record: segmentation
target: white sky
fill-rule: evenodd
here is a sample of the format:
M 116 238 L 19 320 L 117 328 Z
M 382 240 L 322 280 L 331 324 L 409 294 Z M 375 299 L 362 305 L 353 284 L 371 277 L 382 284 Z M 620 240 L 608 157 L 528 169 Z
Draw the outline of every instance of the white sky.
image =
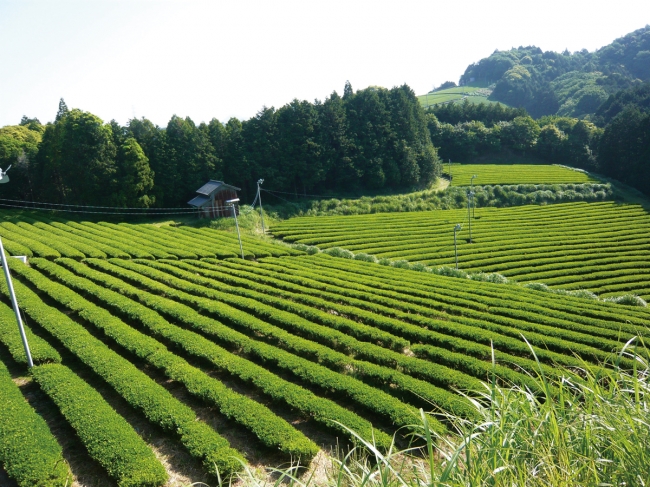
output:
M 172 115 L 189 116 L 197 123 L 215 118 L 225 123 L 232 116 L 247 120 L 264 106 L 280 107 L 293 99 L 322 100 L 335 90 L 341 95 L 347 79 L 355 90 L 374 85 L 389 87 L 408 83 L 419 95 L 447 80 L 457 81 L 467 65 L 491 54 L 496 49 L 504 50 L 521 45 L 536 45 L 545 50 L 594 50 L 650 22 L 650 0 L 574 0 L 516 1 L 316 0 L 214 1 L 99 0 L 0 0 L 0 126 L 18 123 L 22 115 L 39 118 L 43 123 L 54 119 L 61 96 L 69 107 L 90 111 L 105 120 L 115 119 L 123 125 L 131 118 L 144 116 L 164 127 Z

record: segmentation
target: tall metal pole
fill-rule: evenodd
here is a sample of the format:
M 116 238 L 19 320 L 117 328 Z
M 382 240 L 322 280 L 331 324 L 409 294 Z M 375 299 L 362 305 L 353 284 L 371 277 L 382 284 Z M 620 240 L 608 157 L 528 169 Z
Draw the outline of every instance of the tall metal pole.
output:
M 471 201 L 473 197 L 473 192 L 468 190 L 467 194 L 468 198 L 468 212 L 469 232 L 469 243 L 472 243 L 471 222 L 470 213 Z
M 458 269 L 458 261 L 457 242 L 457 237 L 456 239 L 457 231 L 460 230 L 462 228 L 460 224 L 457 224 L 454 229 L 454 241 L 455 255 L 455 259 L 456 269 Z
M 265 228 L 263 214 L 263 210 L 261 200 L 260 190 L 260 186 L 264 181 L 264 179 L 259 179 L 257 182 L 257 197 L 259 201 L 260 209 L 260 213 L 263 232 L 264 235 L 265 233 Z
M 28 366 L 33 368 L 33 363 L 23 324 L 21 317 L 10 274 L 9 268 L 1 237 L 0 239 L 0 252 L 2 260 L 2 265 L 10 296 L 13 308 L 16 318 L 26 355 Z
M 473 200 L 472 203 L 472 218 L 475 218 L 475 200 Z M 473 175 L 471 178 L 471 190 L 473 194 L 473 179 L 477 177 L 477 175 Z
M 240 234 L 240 230 L 238 224 L 238 223 L 235 206 L 234 203 L 230 203 L 233 210 L 233 214 L 236 225 L 236 229 L 237 229 L 239 243 L 241 254 L 241 258 L 244 259 L 244 255 L 242 243 Z

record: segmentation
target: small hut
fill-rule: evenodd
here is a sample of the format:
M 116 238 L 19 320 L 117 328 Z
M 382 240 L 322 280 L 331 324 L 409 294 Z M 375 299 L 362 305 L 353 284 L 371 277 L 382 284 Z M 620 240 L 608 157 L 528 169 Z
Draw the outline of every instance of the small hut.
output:
M 216 180 L 210 180 L 196 191 L 197 195 L 187 203 L 197 208 L 200 217 L 212 218 L 232 216 L 232 210 L 226 205 L 225 201 L 237 198 L 237 192 L 241 189 Z M 237 206 L 235 211 L 239 212 Z

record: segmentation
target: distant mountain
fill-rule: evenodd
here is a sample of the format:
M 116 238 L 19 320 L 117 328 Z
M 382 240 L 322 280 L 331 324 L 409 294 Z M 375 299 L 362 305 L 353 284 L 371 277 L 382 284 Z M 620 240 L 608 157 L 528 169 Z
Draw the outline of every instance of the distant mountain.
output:
M 590 119 L 602 104 L 613 94 L 621 90 L 632 88 L 650 79 L 650 24 L 591 53 L 586 50 L 571 53 L 566 50 L 562 53 L 543 51 L 536 46 L 521 47 L 507 51 L 496 51 L 491 55 L 469 66 L 460 79 L 459 85 L 480 82 L 496 85 L 489 99 L 517 107 L 524 107 L 534 118 L 553 114 Z

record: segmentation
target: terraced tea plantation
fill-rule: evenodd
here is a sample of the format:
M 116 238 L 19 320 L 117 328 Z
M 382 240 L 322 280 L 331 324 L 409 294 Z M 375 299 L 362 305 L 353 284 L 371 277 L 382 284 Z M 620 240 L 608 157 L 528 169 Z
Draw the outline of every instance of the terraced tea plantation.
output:
M 469 186 L 473 175 L 477 176 L 473 181 L 473 185 L 497 185 L 520 184 L 543 184 L 592 183 L 599 182 L 596 178 L 585 172 L 558 165 L 488 164 L 463 164 L 451 163 L 452 186 Z M 450 169 L 448 164 L 443 164 L 444 173 L 448 178 Z
M 322 249 L 341 247 L 356 253 L 367 253 L 377 257 L 423 263 L 429 266 L 455 266 L 453 230 L 457 223 L 464 225 L 458 235 L 458 260 L 460 269 L 476 272 L 497 272 L 521 282 L 542 282 L 554 288 L 591 290 L 603 297 L 632 293 L 650 300 L 650 214 L 639 205 L 626 205 L 609 202 L 594 202 L 508 208 L 477 208 L 471 221 L 472 243 L 468 243 L 470 227 L 467 210 L 447 210 L 407 213 L 378 214 L 340 217 L 310 217 L 290 219 L 273 227 L 273 234 L 287 241 L 315 245 Z
M 454 391 L 476 390 L 492 374 L 501 379 L 537 387 L 523 371 L 536 367 L 520 333 L 535 346 L 545 374 L 554 375 L 553 364 L 580 365 L 579 356 L 588 361 L 604 360 L 632 336 L 647 333 L 648 310 L 567 297 L 560 301 L 545 293 L 515 287 L 470 282 L 320 255 L 267 258 L 259 260 L 90 258 L 85 260 L 32 258 L 29 266 L 10 258 L 17 295 L 28 321 L 34 361 L 33 376 L 42 397 L 34 407 L 28 405 L 4 368 L 0 372 L 3 401 L 0 426 L 2 466 L 25 485 L 34 485 L 34 479 L 51 478 L 51 485 L 63 485 L 69 468 L 59 460 L 65 456 L 53 435 L 72 429 L 88 451 L 72 463 L 78 476 L 91 464 L 122 485 L 165 485 L 169 475 L 160 462 L 165 456 L 151 439 L 161 437 L 206 471 L 227 475 L 241 468 L 247 452 L 308 462 L 322 446 L 353 440 L 343 423 L 368 438 L 372 433 L 381 448 L 389 446 L 393 430 L 412 424 L 419 407 L 435 411 L 442 409 L 470 419 L 476 414 L 468 402 Z M 26 373 L 25 357 L 8 302 L 6 284 L 1 284 L 0 356 L 15 377 Z M 50 421 L 67 425 L 50 429 L 36 413 L 49 404 L 58 411 Z M 105 400 L 118 399 L 119 415 Z M 441 432 L 446 426 L 432 416 L 431 421 Z M 495 347 L 496 367 L 491 364 L 491 343 Z
M 161 226 L 146 224 L 78 222 L 54 219 L 41 219 L 37 220 L 24 217 L 16 223 L 9 221 L 0 223 L 0 232 L 5 248 L 10 254 L 48 258 L 69 257 L 74 259 L 93 258 L 195 259 L 204 258 L 227 258 L 240 256 L 241 252 L 236 234 L 204 228 Z M 245 258 L 296 255 L 302 253 L 285 246 L 270 244 L 259 239 L 242 234 L 242 239 Z
M 648 336 L 650 309 L 556 295 L 522 287 L 446 277 L 297 250 L 279 243 L 243 235 L 245 259 L 241 259 L 236 234 L 206 228 L 81 222 L 58 219 L 9 219 L 5 213 L 0 235 L 9 254 L 28 256 L 28 266 L 17 259 L 9 260 L 35 366 L 29 370 L 4 279 L 0 279 L 0 465 L 0 482 L 6 475 L 22 486 L 109 485 L 130 486 L 178 486 L 200 481 L 215 483 L 241 470 L 244 463 L 275 465 L 298 460 L 305 465 L 322 449 L 355 442 L 349 428 L 387 449 L 396 430 L 407 436 L 421 409 L 433 412 L 429 422 L 442 434 L 447 426 L 436 413 L 443 411 L 472 420 L 476 410 L 459 391 L 477 391 L 488 378 L 539 388 L 526 371 L 539 370 L 522 335 L 533 345 L 545 374 L 555 378 L 558 365 L 574 366 L 605 361 L 633 336 Z M 602 293 L 650 293 L 650 219 L 640 206 L 605 203 L 576 203 L 548 206 L 477 209 L 469 245 L 467 225 L 458 237 L 461 268 L 501 272 L 516 279 L 542 281 L 565 288 L 590 287 Z M 272 232 L 289 240 L 441 265 L 453 263 L 453 226 L 468 216 L 463 210 L 339 217 L 297 218 L 275 225 Z

